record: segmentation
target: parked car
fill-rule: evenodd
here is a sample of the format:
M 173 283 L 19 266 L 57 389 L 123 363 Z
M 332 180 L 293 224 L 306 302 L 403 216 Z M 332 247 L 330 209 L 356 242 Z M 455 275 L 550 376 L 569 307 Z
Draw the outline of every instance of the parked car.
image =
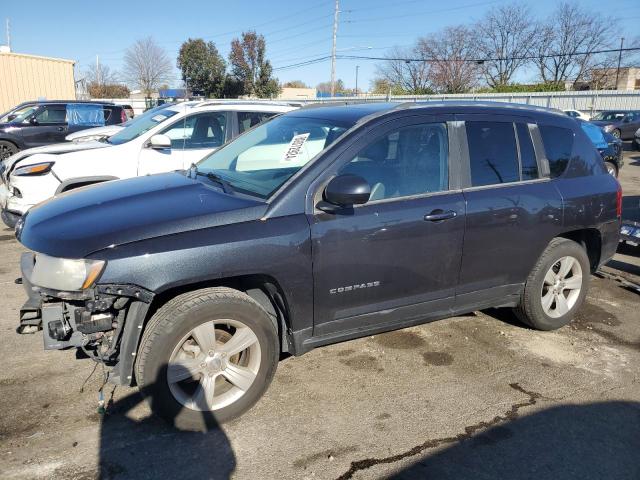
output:
M 621 210 L 621 190 L 618 181 L 608 174 L 595 148 L 575 120 L 556 110 L 508 104 L 427 102 L 408 105 L 383 103 L 305 108 L 279 116 L 247 132 L 187 170 L 106 183 L 66 194 L 32 208 L 15 228 L 18 241 L 31 252 L 22 256 L 22 281 L 29 299 L 21 311 L 20 331 L 43 328 L 45 349 L 80 348 L 89 356 L 107 366 L 112 383 L 139 386 L 156 412 L 181 428 L 200 429 L 240 416 L 265 393 L 283 353 L 299 355 L 321 346 L 491 307 L 512 307 L 523 322 L 544 331 L 568 324 L 585 299 L 591 273 L 614 255 L 618 244 Z
M 582 128 L 599 152 L 602 157 L 605 166 L 608 172 L 613 176 L 617 178 L 620 170 L 624 164 L 623 157 L 623 148 L 622 141 L 618 138 L 604 131 L 598 126 L 588 122 L 579 121 Z
M 640 150 L 640 127 L 635 133 L 633 142 L 632 146 L 634 150 Z
M 91 184 L 112 180 L 187 168 L 232 138 L 262 121 L 275 115 L 292 110 L 291 106 L 269 102 L 210 102 L 189 102 L 165 106 L 132 120 L 132 124 L 101 142 L 92 142 L 89 146 L 81 144 L 70 145 L 64 150 L 54 153 L 38 152 L 23 159 L 8 159 L 5 164 L 0 191 L 1 218 L 7 226 L 14 226 L 18 218 L 34 205 L 61 193 Z
M 7 122 L 0 124 L 0 160 L 3 160 L 23 149 L 63 142 L 66 136 L 70 133 L 97 126 L 112 125 L 124 123 L 127 119 L 123 108 L 111 103 L 70 101 L 47 101 L 30 104 L 19 110 L 7 115 Z
M 564 110 L 565 114 L 566 114 L 571 117 L 574 118 L 586 121 L 590 120 L 590 116 L 578 110 L 570 109 L 566 110 Z
M 603 128 L 605 132 L 610 133 L 614 136 L 623 140 L 630 140 L 634 138 L 634 134 L 640 126 L 640 111 L 604 111 L 592 117 L 591 122 Z

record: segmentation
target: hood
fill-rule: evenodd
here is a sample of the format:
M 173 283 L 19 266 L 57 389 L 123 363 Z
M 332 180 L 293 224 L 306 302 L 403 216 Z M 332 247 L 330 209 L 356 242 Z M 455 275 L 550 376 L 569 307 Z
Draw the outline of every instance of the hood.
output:
M 221 192 L 217 184 L 189 178 L 182 171 L 109 182 L 83 188 L 59 195 L 30 209 L 16 228 L 17 239 L 29 249 L 52 256 L 67 258 L 82 258 L 96 251 L 150 238 L 262 218 L 267 208 L 266 203 L 245 197 Z
M 124 128 L 126 128 L 122 125 L 110 125 L 104 126 L 91 128 L 78 131 L 70 134 L 64 138 L 68 141 L 84 141 L 83 139 L 87 137 L 99 136 L 104 137 L 110 137 Z
M 106 143 L 95 141 L 89 141 L 91 142 L 75 143 L 62 143 L 54 144 L 22 150 L 6 159 L 2 162 L 4 175 L 8 178 L 9 173 L 13 170 L 13 166 L 19 161 L 27 159 L 32 156 L 38 154 L 49 154 L 56 155 L 78 151 L 109 147 L 110 145 Z

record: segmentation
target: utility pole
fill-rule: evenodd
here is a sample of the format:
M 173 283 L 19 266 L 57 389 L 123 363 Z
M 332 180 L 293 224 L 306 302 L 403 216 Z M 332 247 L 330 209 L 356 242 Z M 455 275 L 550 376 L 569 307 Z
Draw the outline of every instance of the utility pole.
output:
M 7 48 L 8 46 L 10 51 L 11 49 L 11 45 L 10 26 L 10 20 L 8 17 L 6 20 L 6 34 Z
M 618 88 L 618 82 L 620 70 L 621 60 L 622 51 L 624 42 L 624 37 L 622 37 L 621 40 L 619 54 L 618 58 L 616 74 L 615 89 L 616 91 Z
M 331 97 L 335 96 L 335 81 L 336 59 L 336 52 L 337 30 L 338 26 L 339 4 L 339 0 L 335 0 L 334 18 L 333 31 L 332 50 L 331 63 Z
M 99 60 L 99 55 L 96 55 L 96 84 L 97 82 L 98 86 L 101 86 L 101 76 Z
M 358 75 L 359 65 L 356 65 L 355 69 L 355 95 L 358 96 Z

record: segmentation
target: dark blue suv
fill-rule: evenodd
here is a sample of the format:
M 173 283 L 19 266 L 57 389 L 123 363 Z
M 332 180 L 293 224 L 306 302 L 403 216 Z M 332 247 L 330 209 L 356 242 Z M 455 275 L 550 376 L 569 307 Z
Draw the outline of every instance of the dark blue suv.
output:
M 609 175 L 597 150 L 576 121 L 561 112 L 510 104 L 431 103 L 375 104 L 305 108 L 278 117 L 248 131 L 186 171 L 106 183 L 65 194 L 31 209 L 16 227 L 19 242 L 34 252 L 22 256 L 23 282 L 30 298 L 21 311 L 20 331 L 44 330 L 45 349 L 77 348 L 109 368 L 111 382 L 139 386 L 156 412 L 185 429 L 201 428 L 239 416 L 265 393 L 282 353 L 300 355 L 319 346 L 419 324 L 488 307 L 513 307 L 522 321 L 537 329 L 553 330 L 569 323 L 586 296 L 590 275 L 617 251 L 622 194 L 617 179 Z

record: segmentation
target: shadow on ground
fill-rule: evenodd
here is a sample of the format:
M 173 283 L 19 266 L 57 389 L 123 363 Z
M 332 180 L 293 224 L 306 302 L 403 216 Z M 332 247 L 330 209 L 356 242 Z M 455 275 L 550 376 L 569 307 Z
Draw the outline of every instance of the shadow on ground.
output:
M 610 478 L 619 480 L 640 478 L 640 465 L 638 454 L 640 446 L 640 402 L 604 402 L 595 404 L 561 406 L 548 409 L 524 417 L 510 418 L 508 414 L 485 423 L 487 428 L 472 426 L 455 436 L 430 440 L 405 452 L 406 456 L 399 459 L 402 453 L 388 458 L 368 459 L 352 463 L 351 469 L 340 478 L 347 479 L 378 464 L 390 464 L 401 459 L 422 456 L 418 461 L 390 478 L 399 479 L 508 479 L 512 480 L 569 479 L 589 480 Z M 429 454 L 429 449 L 446 447 L 437 453 Z
M 94 477 L 103 480 L 132 478 L 141 479 L 164 479 L 187 478 L 210 479 L 229 479 L 235 469 L 236 463 L 235 456 L 229 441 L 222 429 L 216 426 L 215 420 L 209 412 L 203 412 L 203 421 L 213 426 L 208 433 L 178 431 L 172 424 L 171 418 L 167 423 L 154 416 L 135 420 L 126 415 L 145 400 L 140 393 L 136 392 L 114 402 L 108 401 L 107 412 L 102 421 L 100 436 L 100 455 L 98 471 Z M 176 409 L 176 417 L 181 413 Z

